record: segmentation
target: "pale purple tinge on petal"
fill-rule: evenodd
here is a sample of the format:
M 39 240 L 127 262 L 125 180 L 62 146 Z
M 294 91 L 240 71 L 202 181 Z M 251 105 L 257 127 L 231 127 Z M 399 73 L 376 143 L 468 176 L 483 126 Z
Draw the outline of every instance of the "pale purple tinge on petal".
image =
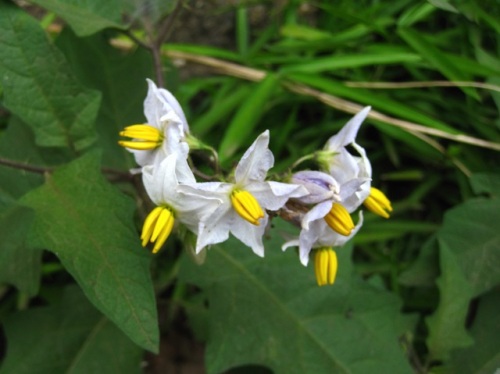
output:
M 348 121 L 339 132 L 328 140 L 326 144 L 325 149 L 335 151 L 345 146 L 354 142 L 359 129 L 361 125 L 365 119 L 372 107 L 368 106 L 364 108 Z
M 307 193 L 303 187 L 298 185 L 270 181 L 268 182 L 252 182 L 242 187 L 247 191 L 250 192 L 255 198 L 263 209 L 274 211 L 278 210 L 283 207 L 290 198 L 302 196 Z
M 336 154 L 330 156 L 328 162 L 328 167 L 330 175 L 340 184 L 342 184 L 351 179 L 359 176 L 360 170 L 358 159 L 359 158 L 352 155 L 343 147 L 336 150 Z
M 259 135 L 252 145 L 246 151 L 239 162 L 235 170 L 235 180 L 238 185 L 243 185 L 253 181 L 264 181 L 268 170 L 274 165 L 274 157 L 272 153 L 268 148 L 269 140 L 269 130 L 267 130 Z
M 327 199 L 332 199 L 334 192 L 339 190 L 339 186 L 336 180 L 331 176 L 325 173 L 318 171 L 303 171 L 295 173 L 292 177 L 291 182 L 295 184 L 302 185 L 309 193 L 297 199 L 304 204 L 315 204 L 323 201 Z

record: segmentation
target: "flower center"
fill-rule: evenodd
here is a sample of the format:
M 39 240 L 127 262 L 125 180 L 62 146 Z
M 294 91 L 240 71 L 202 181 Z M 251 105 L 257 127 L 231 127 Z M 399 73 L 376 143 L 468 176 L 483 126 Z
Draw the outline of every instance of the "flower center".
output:
M 163 140 L 163 136 L 161 132 L 156 128 L 152 126 L 145 124 L 142 125 L 139 124 L 126 127 L 123 131 L 120 132 L 120 136 L 121 136 L 133 139 L 128 141 L 121 140 L 118 142 L 120 146 L 137 150 L 151 150 L 160 146 Z
M 146 246 L 148 242 L 154 243 L 153 253 L 157 253 L 166 241 L 172 230 L 175 220 L 173 211 L 170 207 L 162 206 L 158 206 L 148 215 L 144 223 L 141 236 L 142 246 Z
M 369 196 L 363 203 L 367 209 L 380 216 L 386 218 L 390 218 L 389 212 L 393 211 L 390 200 L 386 196 L 383 192 L 376 188 L 371 187 Z
M 330 247 L 324 247 L 316 249 L 315 260 L 315 273 L 318 286 L 323 286 L 327 284 L 333 284 L 335 280 L 338 266 L 337 256 L 335 251 Z
M 346 236 L 350 235 L 355 226 L 350 215 L 343 205 L 337 203 L 333 203 L 331 209 L 324 219 L 330 228 L 340 234 Z
M 231 192 L 231 201 L 232 205 L 235 210 L 242 218 L 251 223 L 255 225 L 259 225 L 259 219 L 264 218 L 264 213 L 261 207 L 258 202 L 252 194 L 244 190 L 236 189 Z

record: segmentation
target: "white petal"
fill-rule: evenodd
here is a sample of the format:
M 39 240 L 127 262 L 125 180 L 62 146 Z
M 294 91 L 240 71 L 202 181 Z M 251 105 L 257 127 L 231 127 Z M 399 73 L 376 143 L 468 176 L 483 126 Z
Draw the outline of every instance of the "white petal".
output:
M 249 148 L 242 157 L 235 170 L 235 180 L 237 184 L 245 185 L 250 181 L 264 181 L 268 170 L 274 165 L 274 157 L 272 153 L 268 148 L 269 140 L 269 130 L 267 130 L 260 135 Z
M 351 155 L 345 148 L 341 147 L 341 148 L 337 150 L 335 155 L 330 158 L 329 171 L 331 176 L 340 184 L 342 184 L 353 178 L 359 177 L 360 168 L 359 170 L 358 158 Z
M 157 149 L 151 150 L 138 150 L 130 149 L 126 148 L 129 152 L 133 153 L 136 163 L 141 166 L 153 165 L 156 161 L 156 158 L 158 150 Z
M 176 193 L 175 190 L 177 186 L 177 179 L 175 175 L 176 157 L 174 154 L 164 159 L 161 163 L 157 163 L 154 165 L 149 165 L 143 168 L 143 184 L 149 196 L 154 203 L 158 205 L 165 204 L 170 200 L 169 197 Z
M 351 119 L 344 126 L 336 135 L 331 137 L 328 141 L 325 148 L 329 149 L 334 151 L 339 149 L 344 146 L 354 142 L 355 138 L 360 127 L 362 123 L 368 114 L 372 107 L 369 106 L 364 108 L 359 112 Z
M 229 202 L 221 205 L 208 217 L 208 219 L 200 222 L 197 242 L 196 247 L 196 253 L 198 253 L 208 245 L 220 243 L 228 239 L 231 225 L 234 218 L 234 214 Z
M 175 113 L 180 119 L 182 122 L 183 126 L 183 130 L 187 133 L 189 132 L 188 123 L 184 113 L 179 103 L 175 97 L 167 90 L 163 88 L 162 88 L 158 90 L 158 95 L 172 108 Z
M 202 195 L 187 195 L 179 194 L 179 200 L 174 207 L 177 214 L 177 218 L 193 232 L 197 234 L 202 221 L 211 216 L 221 204 L 221 200 L 215 199 Z
M 149 125 L 154 127 L 160 129 L 160 119 L 162 115 L 166 113 L 165 105 L 164 101 L 159 94 L 158 89 L 154 82 L 147 78 L 148 88 L 148 92 L 144 102 L 144 113 L 146 117 L 147 121 Z
M 331 176 L 325 173 L 317 171 L 303 171 L 295 173 L 292 177 L 292 182 L 296 184 L 302 184 L 309 194 L 302 196 L 298 200 L 306 204 L 315 204 L 327 199 L 331 199 L 333 195 L 333 190 L 338 190 L 339 188 L 337 181 Z
M 293 239 L 286 242 L 282 245 L 282 251 L 284 251 L 290 247 L 298 247 L 299 245 L 299 239 Z
M 252 248 L 253 252 L 260 257 L 264 257 L 264 248 L 262 240 L 268 221 L 267 213 L 264 218 L 260 220 L 260 225 L 257 226 L 250 223 L 238 216 L 234 218 L 230 229 L 232 234 L 246 245 Z
M 164 131 L 165 138 L 163 142 L 162 147 L 166 155 L 176 153 L 179 159 L 188 157 L 189 149 L 188 144 L 184 141 L 185 135 L 183 130 L 181 124 L 176 122 L 172 122 Z
M 326 224 L 321 227 L 321 231 L 317 240 L 315 247 L 325 246 L 328 247 L 338 247 L 342 246 L 354 236 L 358 232 L 361 227 L 363 223 L 363 212 L 360 210 L 358 222 L 353 230 L 349 236 L 345 236 L 338 233 L 330 229 Z
M 326 225 L 323 220 L 317 221 L 312 222 L 308 230 L 304 229 L 301 230 L 299 238 L 299 255 L 301 263 L 305 266 L 307 266 L 309 259 L 309 254 L 313 246 L 318 240 L 323 224 Z
M 281 208 L 286 203 L 289 198 L 301 196 L 308 191 L 303 190 L 301 186 L 290 184 L 275 182 L 254 182 L 247 185 L 244 188 L 254 196 L 261 206 L 265 209 L 275 211 Z
M 372 174 L 372 169 L 371 164 L 366 154 L 366 153 L 365 149 L 354 142 L 352 145 L 358 152 L 361 156 L 358 162 L 358 163 L 360 170 L 360 176 L 363 177 L 371 178 Z
M 310 226 L 312 222 L 322 219 L 326 216 L 331 209 L 332 205 L 332 200 L 327 200 L 316 205 L 307 213 L 305 214 L 301 224 L 302 224 L 302 228 L 306 230 L 310 229 Z

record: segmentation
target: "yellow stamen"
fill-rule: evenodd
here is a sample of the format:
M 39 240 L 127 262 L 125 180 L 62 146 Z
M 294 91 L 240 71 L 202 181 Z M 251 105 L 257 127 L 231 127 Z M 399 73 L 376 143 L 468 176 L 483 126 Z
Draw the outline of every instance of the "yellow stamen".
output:
M 316 278 L 318 286 L 323 286 L 327 284 L 332 285 L 335 280 L 338 267 L 338 264 L 336 252 L 331 248 L 327 247 L 317 249 L 315 256 L 315 270 Z
M 127 127 L 119 133 L 121 136 L 133 139 L 132 141 L 124 141 L 122 140 L 117 143 L 122 146 L 128 148 L 139 150 L 150 150 L 160 146 L 163 140 L 163 136 L 160 131 L 156 128 L 148 125 L 132 125 Z
M 367 209 L 380 216 L 385 218 L 389 218 L 390 216 L 388 212 L 392 212 L 392 208 L 390 200 L 386 196 L 383 192 L 376 188 L 371 187 L 370 194 L 367 199 L 363 203 Z
M 155 244 L 153 249 L 153 253 L 157 253 L 161 248 L 170 234 L 174 225 L 175 220 L 174 215 L 171 209 L 163 206 L 164 207 L 156 207 L 147 217 L 144 223 L 141 236 L 142 245 L 146 246 L 148 242 L 154 242 Z
M 255 225 L 259 225 L 259 219 L 264 218 L 264 213 L 261 207 L 258 202 L 252 194 L 247 191 L 243 190 L 235 189 L 231 194 L 231 201 L 234 209 L 242 218 Z
M 355 226 L 351 217 L 345 207 L 338 203 L 333 203 L 330 211 L 324 218 L 324 219 L 330 228 L 340 234 L 346 236 L 350 235 Z

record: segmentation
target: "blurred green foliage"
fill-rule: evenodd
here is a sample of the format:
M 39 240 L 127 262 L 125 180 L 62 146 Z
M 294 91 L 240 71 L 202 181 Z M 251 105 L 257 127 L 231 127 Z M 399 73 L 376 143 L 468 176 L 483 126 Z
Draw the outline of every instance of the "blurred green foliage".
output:
M 246 371 L 258 364 L 277 373 L 409 372 L 490 373 L 500 367 L 498 286 L 500 282 L 500 155 L 500 4 L 494 0 L 298 1 L 243 1 L 200 10 L 204 18 L 222 16 L 231 21 L 231 43 L 209 45 L 174 38 L 184 26 L 179 20 L 200 17 L 196 1 L 76 1 L 36 0 L 30 8 L 0 0 L 0 317 L 5 345 L 0 373 L 43 372 L 140 372 L 141 348 L 165 355 L 164 345 L 176 330 L 191 340 L 193 335 L 206 344 L 205 367 L 209 373 Z M 276 163 L 273 173 L 287 172 L 297 159 L 320 148 L 350 118 L 354 103 L 385 115 L 368 118 L 356 139 L 367 151 L 374 170 L 374 185 L 384 190 L 393 202 L 394 212 L 388 221 L 367 213 L 364 226 L 353 242 L 339 250 L 339 278 L 332 287 L 316 288 L 312 268 L 303 268 L 293 250 L 281 254 L 282 235 L 288 235 L 296 229 L 275 218 L 263 260 L 231 241 L 207 251 L 205 263 L 200 266 L 185 255 L 188 239 L 171 239 L 158 257 L 149 256 L 139 245 L 138 233 L 149 203 L 137 179 L 126 172 L 135 166 L 131 155 L 115 143 L 123 126 L 143 122 L 142 107 L 147 77 L 162 80 L 181 102 L 194 134 L 218 150 L 222 165 L 227 171 L 259 133 L 269 128 Z M 174 54 L 197 64 L 178 67 Z M 408 122 L 423 126 L 409 132 Z

